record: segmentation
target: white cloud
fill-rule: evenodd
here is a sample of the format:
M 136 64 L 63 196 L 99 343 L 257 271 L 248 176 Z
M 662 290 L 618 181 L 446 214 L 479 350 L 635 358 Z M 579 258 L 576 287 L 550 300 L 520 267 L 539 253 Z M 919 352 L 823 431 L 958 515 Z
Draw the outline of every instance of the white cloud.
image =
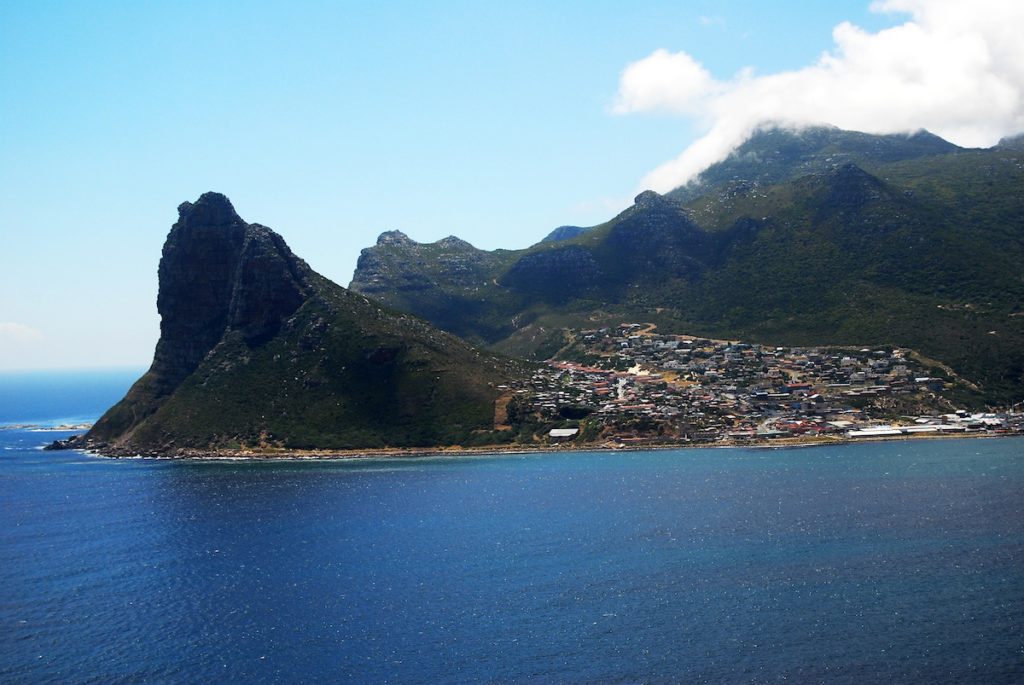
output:
M 46 338 L 41 331 L 21 323 L 0 321 L 0 370 L 37 368 L 45 364 L 44 359 L 48 347 Z
M 711 26 L 715 25 L 724 26 L 725 22 L 724 18 L 716 15 L 717 16 L 700 16 L 698 20 L 702 26 Z
M 611 213 L 616 213 L 632 204 L 634 196 L 613 197 L 604 197 L 593 200 L 587 200 L 575 203 L 568 208 L 569 215 L 576 217 L 580 217 L 582 221 L 602 221 Z
M 927 129 L 957 144 L 969 147 L 990 146 L 1006 135 L 1024 130 L 1024 0 L 881 0 L 870 5 L 875 12 L 910 14 L 907 22 L 872 34 L 846 21 L 833 28 L 834 47 L 806 68 L 759 76 L 747 69 L 726 82 L 714 79 L 700 63 L 685 52 L 671 53 L 663 49 L 625 67 L 613 111 L 620 113 L 659 111 L 680 114 L 696 121 L 706 133 L 679 156 L 656 168 L 643 179 L 642 187 L 665 192 L 686 182 L 712 163 L 721 160 L 759 126 L 768 123 L 798 126 L 826 123 L 842 128 L 875 133 L 899 133 Z
M 0 322 L 0 346 L 5 347 L 26 347 L 39 342 L 44 339 L 43 333 L 29 326 L 14 322 Z
M 685 52 L 672 53 L 660 48 L 646 58 L 627 66 L 620 79 L 618 99 L 613 108 L 616 113 L 628 113 L 641 111 L 664 110 L 689 114 L 697 114 L 708 105 L 708 100 L 720 88 L 707 70 Z

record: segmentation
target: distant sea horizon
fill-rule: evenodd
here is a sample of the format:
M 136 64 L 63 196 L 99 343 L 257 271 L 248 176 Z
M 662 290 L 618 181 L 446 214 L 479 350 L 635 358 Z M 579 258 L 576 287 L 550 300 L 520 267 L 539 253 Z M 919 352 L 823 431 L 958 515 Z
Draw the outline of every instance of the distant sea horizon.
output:
M 56 425 L 64 423 L 94 422 L 107 409 L 121 399 L 130 387 L 146 370 L 145 365 L 105 368 L 12 370 L 0 371 L 0 425 L 23 424 Z

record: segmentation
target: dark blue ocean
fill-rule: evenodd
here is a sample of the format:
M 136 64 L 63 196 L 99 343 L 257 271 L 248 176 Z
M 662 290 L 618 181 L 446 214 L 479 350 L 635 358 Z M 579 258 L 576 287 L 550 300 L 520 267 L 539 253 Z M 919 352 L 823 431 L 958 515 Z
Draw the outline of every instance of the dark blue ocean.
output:
M 1024 440 L 1018 438 L 903 442 L 787 450 L 712 449 L 318 463 L 208 463 L 102 459 L 76 453 L 41 452 L 37 447 L 65 434 L 0 429 L 0 683 L 249 683 L 272 682 L 450 683 L 511 682 L 570 683 L 750 682 L 1011 683 L 1024 681 Z M 124 391 L 131 378 L 95 375 L 91 379 L 0 377 L 0 413 L 8 423 L 93 418 Z

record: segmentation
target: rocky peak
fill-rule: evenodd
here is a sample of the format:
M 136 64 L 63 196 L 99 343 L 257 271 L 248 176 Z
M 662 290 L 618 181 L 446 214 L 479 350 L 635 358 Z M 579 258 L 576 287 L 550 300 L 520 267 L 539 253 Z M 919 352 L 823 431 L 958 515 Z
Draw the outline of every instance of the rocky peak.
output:
M 845 162 L 831 171 L 831 177 L 838 181 L 860 181 L 875 178 L 852 162 Z
M 178 206 L 179 224 L 183 226 L 204 226 L 208 227 L 229 225 L 239 223 L 244 223 L 238 215 L 230 201 L 225 195 L 214 192 L 206 192 L 194 203 L 185 201 Z
M 450 235 L 440 240 L 437 244 L 444 249 L 475 249 L 470 243 L 453 235 Z
M 383 245 L 412 245 L 417 244 L 401 231 L 393 230 L 391 231 L 386 231 L 380 234 L 376 243 L 378 246 Z
M 291 252 L 281 237 L 268 228 L 244 222 L 224 195 L 210 192 L 204 194 L 194 203 L 186 202 L 179 206 L 179 219 L 172 228 L 165 243 L 159 267 L 158 311 L 161 317 L 161 334 L 154 359 L 153 369 L 163 390 L 169 391 L 194 370 L 210 350 L 221 340 L 228 329 L 239 330 L 249 343 L 256 344 L 277 330 L 283 321 L 299 307 L 307 294 L 309 268 Z
M 652 190 L 646 190 L 637 195 L 634 200 L 635 205 L 642 208 L 647 208 L 656 207 L 665 204 L 667 201 L 658 193 Z
M 616 217 L 607 238 L 607 243 L 619 251 L 619 264 L 625 268 L 647 270 L 647 266 L 674 263 L 680 254 L 687 258 L 705 256 L 711 243 L 708 235 L 694 222 L 685 208 L 676 202 L 653 191 L 645 191 L 636 197 L 635 204 Z
M 824 203 L 825 207 L 837 209 L 858 207 L 870 201 L 881 198 L 885 189 L 884 184 L 877 178 L 862 169 L 852 162 L 848 162 L 829 172 L 827 176 L 828 195 Z
M 1004 137 L 997 143 L 996 147 L 1000 149 L 1015 151 L 1024 151 L 1024 133 L 1019 133 L 1015 135 Z

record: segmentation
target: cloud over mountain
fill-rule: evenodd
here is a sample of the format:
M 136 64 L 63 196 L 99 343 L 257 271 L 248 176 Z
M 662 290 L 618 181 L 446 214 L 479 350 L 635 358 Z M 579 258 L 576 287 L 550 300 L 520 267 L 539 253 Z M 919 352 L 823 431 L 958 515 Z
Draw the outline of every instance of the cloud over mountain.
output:
M 1024 26 L 1024 2 L 1017 0 L 880 0 L 871 5 L 873 12 L 909 14 L 905 23 L 873 33 L 845 21 L 833 29 L 834 46 L 813 64 L 798 70 L 758 75 L 747 69 L 729 80 L 717 80 L 690 54 L 661 49 L 626 67 L 621 76 L 614 111 L 623 114 L 652 111 L 673 112 L 700 122 L 706 133 L 678 156 L 648 173 L 641 186 L 664 192 L 683 184 L 711 164 L 722 159 L 758 127 L 768 123 L 794 126 L 827 123 L 846 129 L 877 133 L 911 132 L 925 128 L 963 147 L 990 146 L 1006 135 L 1024 131 L 1024 44 L 1019 35 Z

